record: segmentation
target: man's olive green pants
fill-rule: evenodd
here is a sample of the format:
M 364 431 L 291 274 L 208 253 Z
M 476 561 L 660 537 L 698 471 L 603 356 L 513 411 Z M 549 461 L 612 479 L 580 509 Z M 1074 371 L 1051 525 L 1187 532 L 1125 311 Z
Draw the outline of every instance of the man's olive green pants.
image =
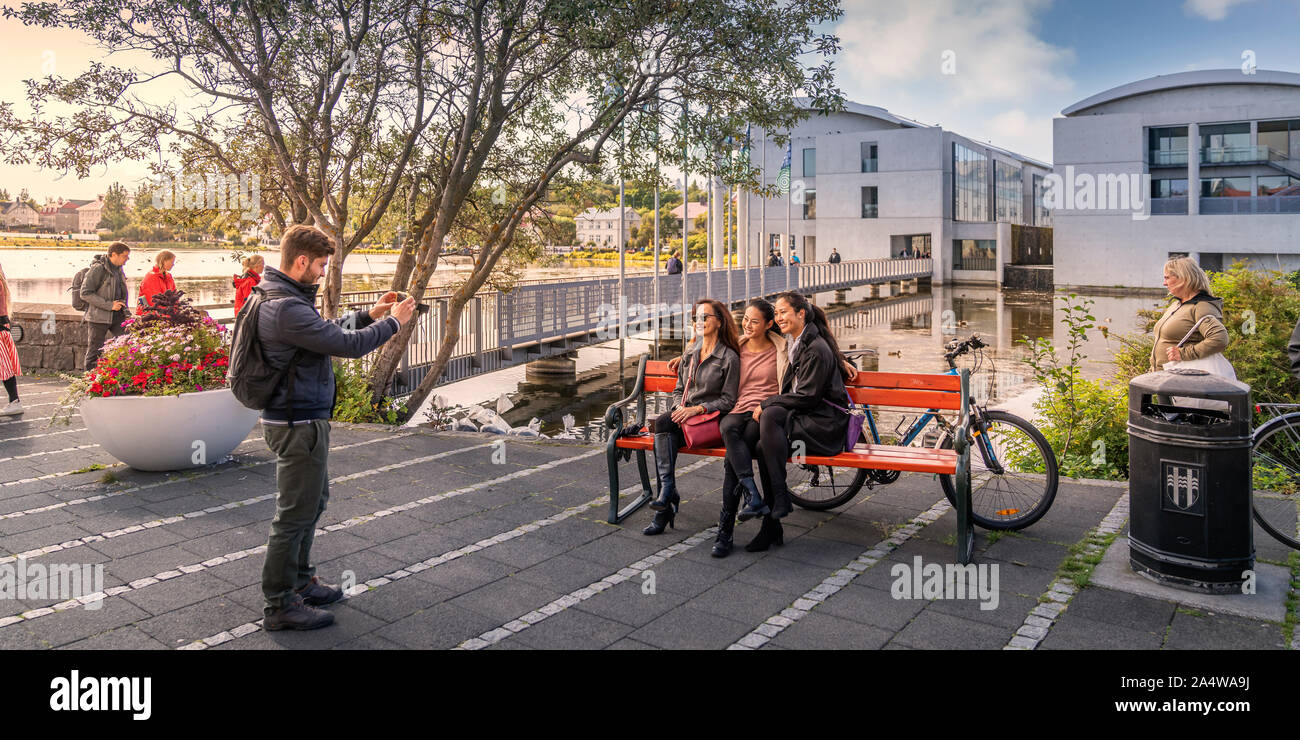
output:
M 264 612 L 268 614 L 286 605 L 295 590 L 305 587 L 316 573 L 310 559 L 315 529 L 326 507 L 329 495 L 327 466 L 330 426 L 328 419 L 295 422 L 293 427 L 263 424 L 264 437 L 269 447 L 277 456 L 276 478 L 278 491 L 262 575 L 262 585 L 265 602 Z

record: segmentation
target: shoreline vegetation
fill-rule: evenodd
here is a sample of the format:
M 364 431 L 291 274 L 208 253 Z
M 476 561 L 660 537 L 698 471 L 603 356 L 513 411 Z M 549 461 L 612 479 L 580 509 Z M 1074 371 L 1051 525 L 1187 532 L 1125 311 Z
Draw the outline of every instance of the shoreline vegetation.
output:
M 0 241 L 0 250 L 41 250 L 98 251 L 106 249 L 110 242 L 100 241 L 57 239 L 46 237 L 33 237 L 31 238 L 5 238 Z M 255 246 L 237 245 L 227 242 L 182 242 L 174 241 L 142 242 L 123 240 L 133 248 L 147 251 L 170 250 L 189 250 L 258 252 L 278 249 L 278 246 L 262 245 Z M 387 248 L 359 247 L 349 254 L 387 255 L 400 256 L 400 250 Z

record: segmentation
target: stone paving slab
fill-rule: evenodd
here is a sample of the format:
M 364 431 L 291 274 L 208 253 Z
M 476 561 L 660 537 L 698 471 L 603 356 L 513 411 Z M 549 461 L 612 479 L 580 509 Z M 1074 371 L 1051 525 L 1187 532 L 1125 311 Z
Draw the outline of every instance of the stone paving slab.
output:
M 1000 649 L 1026 628 L 1033 632 L 1067 550 L 1105 517 L 1125 493 L 1124 487 L 1065 480 L 1052 511 L 1022 532 L 993 535 L 977 530 L 976 563 L 999 567 L 998 609 L 982 611 L 973 599 L 896 598 L 894 567 L 952 562 L 956 517 L 949 507 L 917 519 L 944 497 L 933 476 L 905 474 L 896 483 L 866 491 L 837 511 L 796 511 L 785 520 L 785 545 L 754 554 L 742 549 L 758 530 L 756 521 L 736 526 L 734 552 L 723 560 L 709 556 L 722 479 L 720 461 L 683 457 L 683 465 L 703 463 L 678 477 L 684 501 L 674 528 L 655 538 L 640 534 L 653 512 L 644 508 L 619 526 L 605 523 L 606 463 L 596 447 L 564 442 L 405 430 L 402 438 L 381 427 L 336 424 L 332 434 L 331 497 L 313 548 L 318 572 L 331 583 L 349 574 L 361 588 L 333 609 L 337 624 L 308 634 L 259 630 L 261 553 L 273 511 L 274 467 L 256 429 L 233 462 L 178 476 L 116 469 L 119 483 L 101 485 L 96 474 L 69 475 L 0 490 L 0 524 L 0 555 L 90 538 L 71 548 L 39 554 L 34 562 L 103 564 L 107 598 L 98 612 L 75 606 L 45 613 L 55 598 L 0 603 L 0 648 L 173 649 L 202 641 L 213 649 L 448 649 L 487 635 L 489 649 L 654 648 L 723 649 L 734 644 L 772 649 Z M 1092 585 L 1075 594 L 1044 630 L 1043 649 L 1236 647 L 1267 650 L 1284 647 L 1281 619 L 1257 619 Z M 0 432 L 0 457 L 92 443 L 82 431 L 6 444 Z M 104 456 L 91 452 L 40 457 L 39 468 L 60 474 Z M 633 466 L 624 465 L 621 478 L 630 495 L 638 485 Z M 17 460 L 0 463 L 0 477 L 25 469 Z M 493 464 L 491 447 L 504 442 L 505 464 Z M 218 508 L 256 496 L 266 497 L 246 505 Z M 45 512 L 30 510 L 71 501 Z

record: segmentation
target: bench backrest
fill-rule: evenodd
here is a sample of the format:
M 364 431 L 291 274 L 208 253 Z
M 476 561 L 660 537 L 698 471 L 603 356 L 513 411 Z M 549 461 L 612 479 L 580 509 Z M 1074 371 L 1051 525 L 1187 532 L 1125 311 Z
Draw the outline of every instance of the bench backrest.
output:
M 950 410 L 961 410 L 962 406 L 960 375 L 924 373 L 902 373 L 867 371 L 859 371 L 854 379 L 846 383 L 849 395 L 856 403 L 877 406 Z M 666 361 L 647 361 L 645 371 L 645 392 L 673 392 L 678 376 L 668 370 Z

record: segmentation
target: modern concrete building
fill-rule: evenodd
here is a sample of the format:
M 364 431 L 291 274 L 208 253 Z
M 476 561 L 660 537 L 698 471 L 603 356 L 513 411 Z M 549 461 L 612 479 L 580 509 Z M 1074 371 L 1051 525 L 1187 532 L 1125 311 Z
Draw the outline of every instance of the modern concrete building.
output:
M 1195 257 L 1207 269 L 1224 269 L 1238 258 L 1260 268 L 1300 269 L 1300 74 L 1278 71 L 1226 69 L 1167 74 L 1111 88 L 1067 107 L 1054 122 L 1054 163 L 1066 195 L 1079 195 L 1091 182 L 1096 194 L 1054 209 L 1054 276 L 1057 287 L 1161 287 L 1163 262 L 1178 252 Z M 1124 198 L 1120 190 L 1142 182 L 1149 175 L 1151 197 Z
M 767 201 L 764 214 L 764 199 L 748 194 L 740 198 L 741 240 L 751 249 L 750 264 L 767 255 L 768 248 L 784 242 L 783 254 L 788 255 L 792 242 L 804 262 L 824 261 L 833 246 L 845 260 L 898 257 L 907 254 L 930 254 L 934 259 L 934 282 L 967 281 L 1000 285 L 1003 264 L 1009 261 L 1011 225 L 1048 226 L 1051 214 L 1034 206 L 1034 195 L 1052 169 L 1049 164 L 933 126 L 903 118 L 884 109 L 850 102 L 843 112 L 812 116 L 792 130 L 790 193 Z M 776 183 L 787 152 L 763 132 L 755 129 L 752 161 L 763 169 L 765 184 Z
M 600 248 L 617 248 L 618 242 L 619 209 L 615 207 L 604 212 L 591 207 L 574 217 L 578 245 L 584 246 L 591 242 Z M 632 207 L 625 206 L 623 221 L 623 242 L 626 246 L 631 240 L 631 228 L 640 226 L 641 218 Z

